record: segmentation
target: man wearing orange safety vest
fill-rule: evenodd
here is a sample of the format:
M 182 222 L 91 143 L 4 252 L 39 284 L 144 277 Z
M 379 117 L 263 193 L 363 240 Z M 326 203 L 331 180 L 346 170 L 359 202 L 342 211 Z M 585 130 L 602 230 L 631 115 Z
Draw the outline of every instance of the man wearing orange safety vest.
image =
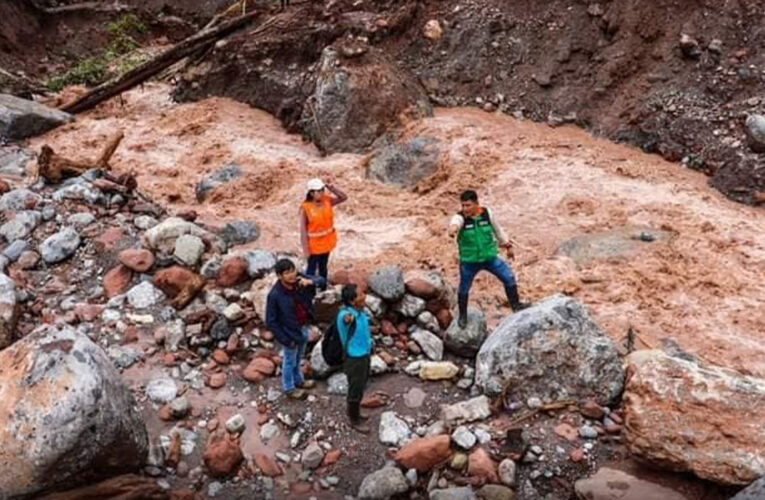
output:
M 337 236 L 334 224 L 334 216 L 333 207 L 348 200 L 346 194 L 330 184 L 326 185 L 321 179 L 315 178 L 308 181 L 306 199 L 301 205 L 300 211 L 301 231 L 301 241 L 304 255 L 308 257 L 308 263 L 305 275 L 311 276 L 319 275 L 326 280 L 328 276 L 328 262 L 330 254 L 337 244 Z

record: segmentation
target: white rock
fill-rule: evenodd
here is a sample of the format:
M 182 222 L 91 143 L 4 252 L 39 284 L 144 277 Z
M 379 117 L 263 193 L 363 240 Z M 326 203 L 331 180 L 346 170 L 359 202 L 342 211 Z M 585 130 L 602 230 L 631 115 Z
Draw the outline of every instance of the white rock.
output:
M 134 309 L 145 309 L 154 306 L 164 299 L 164 294 L 151 283 L 148 281 L 144 281 L 135 286 L 128 291 L 126 295 L 129 303 Z
M 412 435 L 409 425 L 392 411 L 382 413 L 379 428 L 379 438 L 380 442 L 386 445 L 399 447 L 411 439 Z

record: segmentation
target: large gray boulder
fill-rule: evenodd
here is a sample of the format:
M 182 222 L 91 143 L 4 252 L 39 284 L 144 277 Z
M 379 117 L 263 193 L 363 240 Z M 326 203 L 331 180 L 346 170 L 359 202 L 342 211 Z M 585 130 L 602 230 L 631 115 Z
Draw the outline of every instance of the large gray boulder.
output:
M 405 294 L 405 286 L 403 273 L 399 267 L 395 265 L 389 265 L 376 270 L 368 279 L 368 285 L 372 292 L 383 299 L 390 302 L 394 302 L 403 298 Z
M 589 317 L 584 307 L 573 298 L 557 295 L 539 302 L 528 309 L 513 314 L 503 320 L 481 347 L 476 360 L 476 384 L 488 395 L 498 395 L 508 383 L 512 385 L 514 394 L 523 399 L 534 396 L 546 401 L 593 398 L 603 405 L 611 404 L 621 393 L 624 383 L 624 372 L 615 347 L 607 336 Z
M 44 490 L 68 487 L 91 479 L 135 470 L 144 464 L 148 450 L 148 439 L 145 425 L 136 407 L 136 402 L 103 350 L 83 335 L 68 327 L 58 331 L 54 326 L 39 329 L 0 352 L 0 470 L 0 490 L 2 498 L 27 497 Z
M 359 500 L 386 500 L 398 495 L 408 492 L 409 486 L 404 475 L 401 470 L 395 467 L 385 467 L 368 475 L 363 480 L 358 493 Z
M 43 198 L 38 194 L 25 188 L 18 188 L 3 194 L 0 198 L 0 210 L 5 211 L 10 211 L 14 212 L 24 210 L 37 205 Z
M 212 174 L 206 176 L 198 182 L 195 188 L 196 197 L 198 202 L 203 202 L 212 191 L 212 190 L 218 186 L 229 183 L 243 175 L 240 167 L 235 164 L 228 164 Z
M 0 137 L 17 140 L 38 135 L 73 120 L 73 116 L 69 114 L 43 105 L 38 103 L 6 94 L 0 94 Z
M 4 224 L 0 228 L 0 234 L 7 242 L 27 238 L 37 227 L 40 223 L 42 219 L 41 212 L 30 210 L 24 210 L 16 213 L 15 217 Z
M 4 274 L 0 273 L 0 350 L 8 346 L 13 342 L 15 334 L 15 329 L 18 321 L 20 310 L 17 299 L 15 282 L 11 278 Z
M 24 177 L 26 174 L 26 166 L 35 155 L 30 151 L 16 146 L 7 146 L 0 149 L 0 175 L 14 177 Z
M 439 142 L 432 138 L 418 136 L 401 143 L 383 139 L 377 141 L 374 151 L 367 161 L 366 172 L 367 177 L 385 183 L 406 187 L 413 187 L 421 180 L 436 172 L 439 153 Z
M 752 483 L 729 500 L 765 500 L 765 476 Z
M 468 309 L 467 324 L 465 328 L 460 328 L 457 317 L 451 322 L 444 335 L 444 344 L 449 351 L 457 355 L 465 357 L 474 357 L 480 349 L 488 335 L 487 323 L 483 311 L 477 308 L 469 307 Z
M 359 152 L 372 145 L 374 141 L 390 128 L 399 124 L 401 115 L 407 113 L 413 117 L 432 116 L 432 109 L 426 92 L 414 77 L 389 60 L 378 50 L 368 45 L 345 39 L 336 44 L 325 48 L 322 53 L 314 92 L 309 105 L 304 107 L 304 117 L 309 133 L 321 149 L 328 152 Z
M 757 114 L 752 114 L 747 117 L 745 124 L 750 146 L 753 151 L 760 153 L 765 153 L 765 116 Z

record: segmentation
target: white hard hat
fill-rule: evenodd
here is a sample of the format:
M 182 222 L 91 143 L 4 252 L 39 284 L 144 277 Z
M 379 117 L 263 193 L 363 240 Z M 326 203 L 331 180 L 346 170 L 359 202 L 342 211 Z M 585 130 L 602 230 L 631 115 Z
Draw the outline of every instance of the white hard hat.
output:
M 322 190 L 325 186 L 324 182 L 321 179 L 317 178 L 313 178 L 308 181 L 306 186 L 308 191 L 315 191 Z

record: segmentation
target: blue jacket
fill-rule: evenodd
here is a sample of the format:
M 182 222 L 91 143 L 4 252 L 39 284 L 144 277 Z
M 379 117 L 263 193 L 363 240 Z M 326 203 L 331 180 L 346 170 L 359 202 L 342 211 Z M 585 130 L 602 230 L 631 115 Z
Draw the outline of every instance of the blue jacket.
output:
M 298 344 L 305 342 L 302 331 L 296 313 L 294 299 L 298 300 L 308 311 L 309 321 L 313 321 L 314 316 L 313 299 L 316 293 L 316 287 L 322 286 L 327 282 L 320 276 L 306 276 L 300 275 L 299 278 L 309 279 L 314 285 L 305 287 L 299 287 L 293 296 L 279 281 L 273 286 L 268 295 L 266 309 L 266 325 L 279 343 L 286 347 L 293 348 Z
M 338 313 L 336 320 L 337 326 L 341 341 L 345 345 L 347 341 L 348 330 L 350 325 L 345 323 L 344 319 L 347 314 L 352 314 L 356 320 L 356 324 L 355 331 L 347 347 L 347 355 L 350 357 L 363 357 L 371 354 L 372 348 L 372 341 L 369 323 L 369 319 L 366 313 L 353 307 L 343 306 Z

